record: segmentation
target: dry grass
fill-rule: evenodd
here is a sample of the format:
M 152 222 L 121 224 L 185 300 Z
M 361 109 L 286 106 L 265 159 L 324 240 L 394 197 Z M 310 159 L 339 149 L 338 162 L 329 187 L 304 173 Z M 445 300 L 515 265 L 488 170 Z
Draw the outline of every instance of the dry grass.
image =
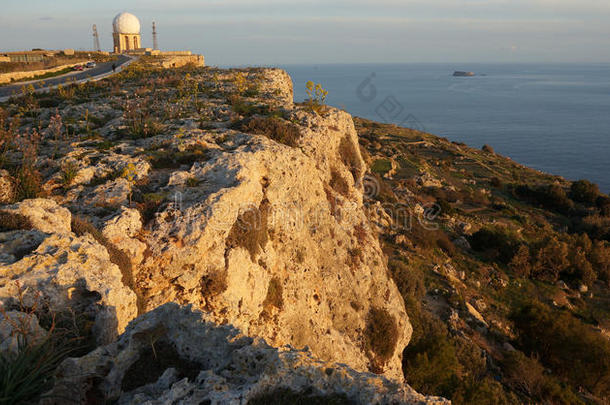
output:
M 4 211 L 0 211 L 0 231 L 4 232 L 8 231 L 19 230 L 28 230 L 33 228 L 31 221 L 26 217 L 22 214 Z
M 235 128 L 241 131 L 254 134 L 263 135 L 280 143 L 293 147 L 297 147 L 301 135 L 298 126 L 278 117 L 272 116 L 270 117 L 254 117 L 245 121 Z
M 349 139 L 347 135 L 341 140 L 339 147 L 339 152 L 341 159 L 351 172 L 355 182 L 358 181 L 360 174 L 363 170 L 359 152 Z

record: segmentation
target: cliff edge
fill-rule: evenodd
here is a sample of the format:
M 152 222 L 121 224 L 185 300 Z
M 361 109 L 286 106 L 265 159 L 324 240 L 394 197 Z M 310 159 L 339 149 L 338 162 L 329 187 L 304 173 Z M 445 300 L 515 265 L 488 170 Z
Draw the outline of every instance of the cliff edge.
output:
M 378 239 L 364 212 L 363 179 L 366 170 L 351 115 L 336 109 L 293 104 L 292 81 L 284 71 L 273 69 L 164 71 L 137 64 L 105 84 L 93 83 L 78 87 L 72 96 L 53 92 L 31 107 L 48 129 L 40 131 L 34 168 L 40 179 L 39 199 L 18 198 L 23 185 L 7 172 L 2 179 L 15 186 L 13 197 L 9 186 L 5 200 L 22 200 L 0 209 L 10 224 L 3 226 L 0 277 L 0 297 L 3 307 L 25 312 L 39 301 L 51 312 L 72 311 L 90 320 L 90 332 L 101 347 L 84 357 L 63 362 L 55 392 L 75 374 L 98 377 L 70 385 L 73 398 L 94 394 L 121 403 L 171 403 L 179 398 L 240 403 L 270 387 L 289 387 L 297 392 L 314 387 L 315 394 L 339 393 L 356 402 L 436 403 L 441 399 L 425 399 L 403 385 L 401 355 L 413 332 L 401 296 L 388 272 Z M 184 374 L 179 367 L 167 367 L 143 388 L 122 379 L 147 347 L 155 351 L 155 342 L 139 343 L 138 350 L 129 348 L 144 335 L 157 331 L 165 353 L 178 353 L 193 372 Z M 236 356 L 260 361 L 259 366 L 244 359 L 240 366 L 252 368 L 248 383 L 236 383 L 244 371 L 235 369 Z M 340 374 L 323 375 L 321 362 L 343 363 Z M 20 131 L 36 131 L 33 119 L 20 122 Z M 222 378 L 225 396 L 213 393 Z M 233 346 L 238 332 L 244 345 Z M 175 305 L 190 305 L 196 312 Z M 264 351 L 262 360 L 253 351 Z

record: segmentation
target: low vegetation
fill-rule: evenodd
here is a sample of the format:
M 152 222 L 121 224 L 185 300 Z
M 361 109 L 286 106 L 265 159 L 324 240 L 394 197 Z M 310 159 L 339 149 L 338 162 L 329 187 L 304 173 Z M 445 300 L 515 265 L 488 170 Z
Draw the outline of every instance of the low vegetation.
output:
M 388 311 L 382 308 L 372 307 L 369 312 L 367 319 L 367 324 L 365 332 L 365 336 L 367 348 L 375 354 L 375 358 L 371 360 L 373 361 L 375 367 L 381 367 L 391 358 L 394 353 L 398 339 L 398 329 L 394 318 Z
M 418 131 L 356 119 L 361 146 L 366 151 L 375 183 L 371 202 L 379 201 L 394 220 L 393 228 L 383 229 L 383 248 L 389 257 L 389 270 L 402 295 L 414 330 L 411 342 L 403 351 L 403 370 L 408 383 L 420 393 L 447 397 L 455 404 L 502 404 L 525 403 L 570 404 L 600 404 L 609 402 L 608 383 L 610 376 L 607 332 L 610 328 L 610 276 L 610 221 L 607 217 L 610 197 L 601 192 L 596 185 L 584 180 L 572 182 L 526 168 L 496 153 L 489 147 L 478 150 Z M 392 178 L 383 178 L 393 158 L 399 165 Z M 475 318 L 473 310 L 485 323 Z
M 297 392 L 287 388 L 280 388 L 272 391 L 259 394 L 247 402 L 248 405 L 354 405 L 355 403 L 349 400 L 345 394 L 319 395 L 314 393 L 314 389 L 306 389 L 300 392 Z
M 4 211 L 0 211 L 0 231 L 2 232 L 18 230 L 25 230 L 32 229 L 32 224 L 29 218 L 21 214 L 13 212 Z
M 249 133 L 263 135 L 277 142 L 293 147 L 297 146 L 301 136 L 299 128 L 295 125 L 280 117 L 274 116 L 263 117 L 261 116 L 255 116 L 235 126 L 235 128 L 246 133 Z
M 326 112 L 326 107 L 325 102 L 328 95 L 328 91 L 323 88 L 321 84 L 308 81 L 306 84 L 306 92 L 309 98 L 305 101 L 305 105 L 311 110 L 319 114 L 322 114 Z

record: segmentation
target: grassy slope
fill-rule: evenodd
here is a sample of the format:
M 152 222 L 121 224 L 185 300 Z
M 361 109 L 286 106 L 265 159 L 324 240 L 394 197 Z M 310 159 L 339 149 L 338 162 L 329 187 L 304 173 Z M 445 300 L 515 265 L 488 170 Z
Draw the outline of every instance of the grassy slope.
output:
M 420 392 L 451 397 L 455 403 L 504 403 L 538 401 L 551 403 L 604 402 L 601 397 L 608 394 L 608 386 L 593 388 L 592 382 L 579 397 L 575 394 L 584 383 L 565 371 L 572 366 L 567 361 L 555 362 L 550 355 L 536 363 L 532 361 L 547 343 L 552 347 L 554 356 L 562 359 L 571 346 L 568 337 L 559 343 L 541 342 L 539 350 L 525 349 L 525 337 L 513 320 L 515 313 L 525 306 L 539 303 L 554 317 L 567 314 L 574 319 L 581 335 L 593 331 L 592 339 L 608 353 L 608 339 L 599 332 L 610 329 L 610 293 L 607 282 L 595 281 L 587 293 L 578 293 L 579 279 L 568 274 L 572 267 L 564 269 L 559 278 L 568 282 L 570 289 L 561 289 L 554 280 L 543 280 L 539 277 L 516 274 L 511 267 L 487 250 L 462 249 L 451 242 L 462 236 L 468 241 L 478 229 L 488 227 L 504 230 L 520 243 L 533 249 L 537 242 L 546 237 L 565 238 L 569 254 L 576 250 L 572 239 L 585 211 L 589 215 L 595 214 L 594 208 L 575 205 L 572 213 L 566 215 L 547 209 L 515 192 L 517 185 L 528 185 L 533 188 L 555 184 L 569 191 L 570 181 L 527 168 L 492 152 L 474 149 L 426 133 L 356 118 L 355 122 L 361 141 L 361 147 L 378 182 L 380 193 L 374 198 L 384 204 L 388 213 L 401 204 L 426 206 L 435 203 L 442 208 L 436 223 L 439 231 L 425 231 L 414 225 L 382 230 L 383 247 L 390 259 L 390 268 L 406 301 L 415 330 L 411 349 L 405 351 L 405 373 L 409 382 Z M 415 179 L 426 172 L 440 182 L 441 187 L 423 187 Z M 483 327 L 469 314 L 466 302 L 480 311 L 489 326 Z M 517 355 L 508 353 L 512 348 L 506 344 L 522 348 L 531 357 L 511 363 Z M 391 179 L 381 177 L 392 167 L 391 160 L 399 165 Z M 608 379 L 607 365 L 602 364 L 597 371 L 601 380 Z M 539 364 L 552 369 L 551 374 L 533 371 Z M 471 229 L 465 233 L 460 231 L 460 223 L 470 223 Z M 424 281 L 424 291 L 417 293 L 418 278 Z M 448 262 L 456 271 L 442 267 Z M 436 371 L 433 364 L 445 364 Z M 396 239 L 400 235 L 406 236 L 407 241 Z M 472 359 L 484 357 L 482 364 Z M 597 399 L 587 391 L 596 391 Z

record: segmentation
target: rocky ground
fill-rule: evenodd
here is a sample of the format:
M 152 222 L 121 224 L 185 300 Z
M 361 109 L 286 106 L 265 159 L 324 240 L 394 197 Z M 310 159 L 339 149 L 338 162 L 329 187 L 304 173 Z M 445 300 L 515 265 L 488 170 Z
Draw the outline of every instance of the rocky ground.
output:
M 443 399 L 420 396 L 403 383 L 402 352 L 413 332 L 402 297 L 390 275 L 377 236 L 366 215 L 363 192 L 366 167 L 361 155 L 356 131 L 350 114 L 316 103 L 294 105 L 291 80 L 285 72 L 275 69 L 222 70 L 209 68 L 153 69 L 145 58 L 111 80 L 62 88 L 44 95 L 30 94 L 5 104 L 0 112 L 2 183 L 0 218 L 0 287 L 2 347 L 10 365 L 16 363 L 15 356 L 43 356 L 51 369 L 39 386 L 44 403 L 254 403 L 310 401 L 330 403 L 445 403 Z M 51 380 L 53 367 L 68 355 L 75 357 L 62 362 Z M 16 399 L 37 396 L 28 390 Z

